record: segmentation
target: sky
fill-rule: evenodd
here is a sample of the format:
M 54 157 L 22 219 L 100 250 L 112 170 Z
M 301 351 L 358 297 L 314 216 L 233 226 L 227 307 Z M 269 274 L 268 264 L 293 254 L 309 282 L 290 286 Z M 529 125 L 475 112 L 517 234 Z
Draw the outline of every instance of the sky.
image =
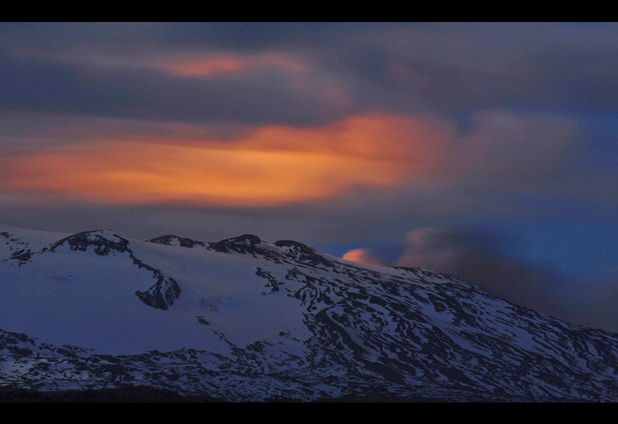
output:
M 107 228 L 131 238 L 150 239 L 167 233 L 211 242 L 251 232 L 266 240 L 293 239 L 339 257 L 380 266 L 417 266 L 452 274 L 485 287 L 490 294 L 586 326 L 618 332 L 618 137 L 618 23 L 321 22 L 107 23 L 2 22 L 0 34 L 0 224 L 62 233 Z

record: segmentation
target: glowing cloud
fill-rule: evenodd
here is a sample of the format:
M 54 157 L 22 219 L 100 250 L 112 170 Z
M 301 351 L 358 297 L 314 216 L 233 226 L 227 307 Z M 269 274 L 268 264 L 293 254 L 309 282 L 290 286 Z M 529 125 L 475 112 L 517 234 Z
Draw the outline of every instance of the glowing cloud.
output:
M 9 192 L 56 193 L 66 198 L 83 199 L 106 203 L 134 203 L 185 202 L 198 205 L 269 206 L 331 197 L 355 187 L 384 187 L 396 185 L 407 179 L 419 181 L 431 174 L 434 166 L 438 162 L 445 138 L 450 134 L 440 126 L 406 117 L 375 114 L 355 117 L 320 128 L 299 128 L 276 126 L 263 127 L 231 141 L 182 139 L 115 139 L 66 146 L 40 153 L 0 159 L 0 190 Z
M 154 62 L 153 65 L 167 71 L 176 76 L 189 77 L 206 77 L 218 74 L 223 74 L 241 71 L 248 69 L 279 69 L 291 72 L 303 72 L 306 68 L 305 64 L 299 60 L 286 55 L 275 53 L 267 53 L 258 55 L 206 54 L 187 54 L 161 59 Z
M 354 249 L 347 252 L 343 255 L 343 259 L 364 264 L 378 266 L 384 266 L 383 262 L 378 258 L 372 255 L 370 250 L 365 248 L 357 248 L 359 249 Z

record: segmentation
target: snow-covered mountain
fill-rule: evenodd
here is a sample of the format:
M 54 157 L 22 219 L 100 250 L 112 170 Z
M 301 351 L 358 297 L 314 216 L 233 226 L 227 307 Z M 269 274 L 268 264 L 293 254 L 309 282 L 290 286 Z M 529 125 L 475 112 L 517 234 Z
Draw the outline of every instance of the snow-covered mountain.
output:
M 142 385 L 234 401 L 257 401 L 280 399 L 303 401 L 350 399 L 358 400 L 611 401 L 618 400 L 618 335 L 574 325 L 487 295 L 480 287 L 450 276 L 416 268 L 392 268 L 363 265 L 322 253 L 289 239 L 270 243 L 250 234 L 213 243 L 167 235 L 144 241 L 129 239 L 107 230 L 65 234 L 36 232 L 0 225 L 0 386 L 52 390 L 100 388 Z

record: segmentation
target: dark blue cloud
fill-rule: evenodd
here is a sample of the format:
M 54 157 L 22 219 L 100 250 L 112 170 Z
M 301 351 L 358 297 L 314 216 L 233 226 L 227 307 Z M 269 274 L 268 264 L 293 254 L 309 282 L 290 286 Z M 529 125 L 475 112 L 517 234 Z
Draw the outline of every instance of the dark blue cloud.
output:
M 615 24 L 494 24 L 488 23 L 416 24 L 394 23 L 246 23 L 2 23 L 0 33 L 3 40 L 2 81 L 4 107 L 82 111 L 89 114 L 125 115 L 142 119 L 267 121 L 303 124 L 320 121 L 324 103 L 290 91 L 284 83 L 280 90 L 265 88 L 260 76 L 240 82 L 171 81 L 164 76 L 145 68 L 103 70 L 91 66 L 78 72 L 80 55 L 95 54 L 135 59 L 178 52 L 216 52 L 237 53 L 284 52 L 309 59 L 322 75 L 336 75 L 356 101 L 348 110 L 327 110 L 334 116 L 370 108 L 445 114 L 461 119 L 481 109 L 492 108 L 527 110 L 575 115 L 615 111 L 618 106 L 616 74 L 618 49 L 614 42 L 618 29 Z M 74 54 L 75 63 L 61 65 L 55 58 Z
M 0 84 L 3 94 L 0 98 L 0 109 L 96 116 L 153 121 L 169 121 L 207 123 L 218 122 L 237 122 L 241 124 L 276 124 L 303 125 L 321 123 L 341 116 L 346 111 L 319 98 L 292 90 L 284 77 L 278 79 L 277 75 L 263 75 L 260 80 L 247 80 L 174 78 L 158 70 L 144 69 L 140 70 L 126 69 L 107 70 L 90 67 L 76 68 L 64 63 L 35 58 L 20 58 L 13 55 L 0 53 Z

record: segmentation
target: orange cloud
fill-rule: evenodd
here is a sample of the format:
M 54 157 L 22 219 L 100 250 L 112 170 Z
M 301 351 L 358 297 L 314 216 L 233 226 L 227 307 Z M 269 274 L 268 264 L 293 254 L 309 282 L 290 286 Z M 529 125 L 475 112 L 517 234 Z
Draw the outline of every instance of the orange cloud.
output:
M 351 250 L 343 255 L 342 259 L 374 266 L 382 266 L 384 265 L 380 259 L 372 255 L 369 249 L 364 248 L 360 248 Z
M 300 72 L 306 69 L 305 64 L 299 60 L 282 54 L 274 53 L 267 53 L 256 55 L 243 55 L 219 54 L 215 55 L 203 54 L 187 54 L 169 58 L 162 59 L 155 62 L 154 65 L 167 71 L 174 75 L 186 77 L 205 77 L 217 74 L 231 73 L 247 69 L 268 68 L 280 69 L 291 72 Z
M 0 190 L 12 192 L 46 192 L 57 193 L 69 198 L 84 199 L 98 202 L 127 204 L 169 202 L 186 202 L 199 205 L 268 206 L 333 197 L 355 187 L 390 187 L 411 180 L 419 182 L 431 175 L 440 159 L 450 130 L 437 124 L 407 117 L 375 114 L 355 117 L 320 128 L 298 128 L 279 126 L 263 127 L 230 141 L 181 139 L 141 139 L 105 140 L 94 143 L 67 146 L 41 153 L 0 159 Z

